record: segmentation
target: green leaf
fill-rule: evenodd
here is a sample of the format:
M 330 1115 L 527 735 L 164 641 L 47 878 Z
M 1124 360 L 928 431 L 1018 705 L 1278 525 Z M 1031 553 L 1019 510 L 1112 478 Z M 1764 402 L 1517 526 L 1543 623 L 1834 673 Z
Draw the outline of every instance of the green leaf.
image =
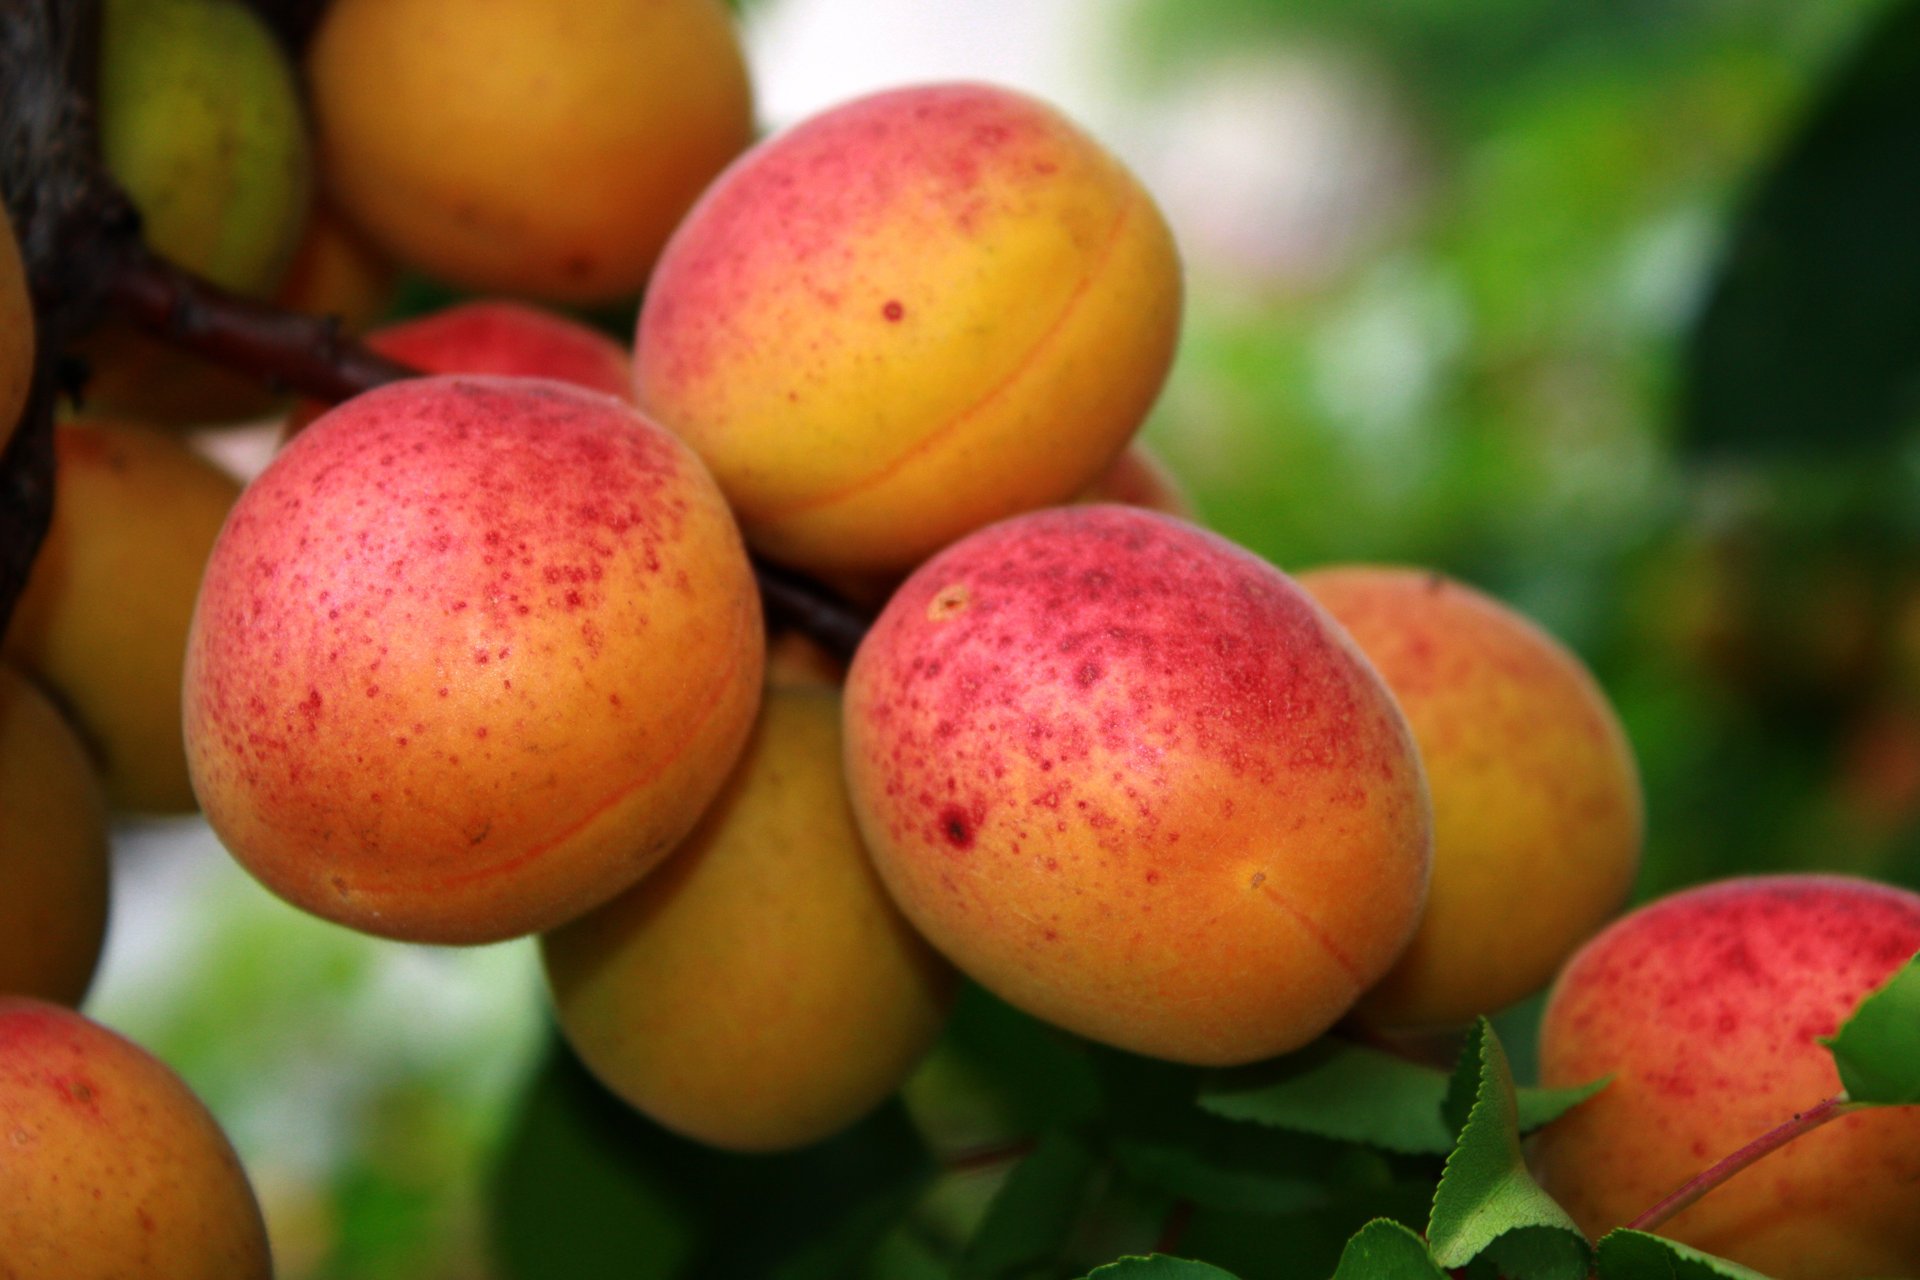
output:
M 555 1043 L 512 1128 L 491 1191 L 491 1213 L 503 1275 L 513 1280 L 749 1275 L 787 1280 L 821 1280 L 859 1274 L 872 1247 L 911 1205 L 935 1173 L 924 1146 L 898 1106 L 892 1103 L 838 1136 L 796 1151 L 766 1156 L 738 1156 L 688 1141 L 653 1124 L 601 1087 L 565 1048 Z
M 1238 1280 L 1232 1273 L 1206 1263 L 1156 1254 L 1144 1257 L 1128 1257 L 1097 1268 L 1081 1280 Z
M 1682 442 L 1695 452 L 1816 456 L 1884 448 L 1920 418 L 1920 210 L 1920 55 L 1920 3 L 1895 4 L 1864 39 L 1758 189 L 1734 235 L 1731 250 L 1691 339 Z
M 1452 1076 L 1374 1048 L 1327 1036 L 1297 1052 L 1256 1066 L 1212 1074 L 1201 1087 L 1200 1106 L 1212 1115 L 1410 1155 L 1443 1155 L 1451 1151 L 1478 1088 L 1478 1050 L 1470 1045 Z M 1529 1087 L 1516 1092 L 1522 1134 L 1532 1132 L 1605 1087 L 1605 1079 L 1581 1085 L 1552 1089 Z
M 1768 1280 L 1760 1273 L 1655 1235 L 1623 1228 L 1610 1232 L 1600 1240 L 1597 1251 L 1599 1280 Z
M 1884 984 L 1866 996 L 1833 1036 L 1820 1040 L 1832 1052 L 1850 1103 L 1865 1105 L 1909 1105 L 1920 1103 L 1920 955 L 1914 957 Z
M 955 1280 L 989 1280 L 1018 1275 L 1056 1262 L 1071 1238 L 1100 1164 L 1085 1142 L 1068 1131 L 1056 1128 L 1043 1135 L 1035 1149 L 1016 1165 L 996 1195 L 955 1269 Z
M 1509 1066 L 1498 1039 L 1485 1019 L 1480 1020 L 1469 1039 L 1469 1051 L 1480 1067 L 1473 1105 L 1436 1191 L 1427 1235 L 1434 1260 L 1444 1268 L 1462 1267 L 1485 1254 L 1504 1272 L 1545 1280 L 1583 1280 L 1591 1263 L 1591 1249 L 1566 1212 L 1528 1175 L 1521 1153 L 1517 1105 Z
M 1101 1090 L 1090 1059 L 1088 1044 L 1013 1008 L 973 983 L 965 983 L 960 992 L 939 1050 L 964 1064 L 991 1089 L 999 1105 L 1007 1110 L 1007 1123 L 1011 1131 L 1031 1135 L 1052 1126 L 1086 1123 L 1098 1112 Z
M 1219 1073 L 1206 1080 L 1200 1094 L 1200 1107 L 1215 1115 L 1406 1154 L 1443 1154 L 1452 1147 L 1453 1138 L 1440 1113 L 1448 1082 L 1444 1074 L 1380 1050 L 1327 1036 L 1297 1052 L 1254 1067 Z
M 1447 1273 L 1433 1261 L 1425 1242 L 1412 1230 L 1390 1219 L 1376 1219 L 1365 1226 L 1351 1239 L 1342 1255 L 1333 1280 L 1447 1280 Z

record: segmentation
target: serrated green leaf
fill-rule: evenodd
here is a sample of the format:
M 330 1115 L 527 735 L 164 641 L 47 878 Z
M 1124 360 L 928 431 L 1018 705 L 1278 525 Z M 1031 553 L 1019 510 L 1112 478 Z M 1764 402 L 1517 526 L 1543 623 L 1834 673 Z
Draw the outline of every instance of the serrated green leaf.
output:
M 1081 1280 L 1239 1280 L 1231 1273 L 1207 1263 L 1155 1254 L 1150 1256 L 1124 1258 L 1097 1268 Z
M 1255 1067 L 1214 1074 L 1203 1083 L 1198 1102 L 1205 1111 L 1229 1119 L 1262 1124 L 1343 1142 L 1360 1143 L 1403 1154 L 1441 1154 L 1452 1148 L 1453 1136 L 1441 1119 L 1448 1078 L 1438 1071 L 1373 1048 L 1328 1036 L 1297 1052 Z
M 1211 1114 L 1234 1121 L 1259 1124 L 1340 1142 L 1361 1144 L 1405 1155 L 1444 1155 L 1451 1151 L 1478 1087 L 1477 1049 L 1470 1047 L 1452 1075 L 1381 1050 L 1327 1036 L 1296 1053 L 1252 1067 L 1211 1074 L 1200 1087 L 1199 1106 Z M 1532 1132 L 1605 1087 L 1605 1080 L 1555 1089 L 1528 1087 L 1516 1092 L 1522 1134 Z
M 1351 1239 L 1342 1255 L 1333 1280 L 1447 1280 L 1447 1273 L 1433 1261 L 1425 1242 L 1412 1230 L 1390 1219 L 1376 1219 L 1365 1226 Z
M 1480 1067 L 1474 1102 L 1436 1191 L 1427 1234 L 1433 1259 L 1444 1268 L 1461 1267 L 1486 1253 L 1505 1269 L 1540 1280 L 1584 1280 L 1591 1263 L 1591 1247 L 1564 1210 L 1533 1181 L 1522 1159 L 1515 1092 L 1505 1053 L 1486 1019 L 1477 1022 L 1468 1045 Z
M 1600 1240 L 1597 1250 L 1598 1280 L 1769 1280 L 1760 1273 L 1656 1235 L 1622 1228 L 1610 1232 Z
M 1017 1275 L 1058 1261 L 1072 1234 L 1100 1163 L 1084 1141 L 1065 1129 L 1054 1129 L 1043 1135 L 1034 1149 L 1015 1166 L 989 1206 L 986 1215 L 967 1246 L 955 1270 L 955 1280 L 988 1280 Z
M 1911 88 L 1920 77 L 1920 3 L 1893 5 L 1829 84 L 1802 130 L 1759 184 L 1733 235 L 1730 251 L 1690 341 L 1682 442 L 1695 452 L 1831 457 L 1883 448 L 1912 426 L 1920 409 L 1920 237 L 1920 101 Z
M 1850 1103 L 1861 1105 L 1909 1105 L 1920 1103 L 1920 955 L 1914 957 L 1884 984 L 1866 996 L 1833 1036 L 1820 1040 L 1832 1053 Z

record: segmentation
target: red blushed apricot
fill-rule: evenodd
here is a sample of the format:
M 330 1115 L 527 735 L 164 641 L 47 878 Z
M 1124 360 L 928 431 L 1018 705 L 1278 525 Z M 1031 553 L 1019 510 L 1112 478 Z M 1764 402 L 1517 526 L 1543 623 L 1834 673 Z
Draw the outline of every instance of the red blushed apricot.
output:
M 185 1280 L 267 1280 L 273 1270 L 262 1214 L 238 1158 L 212 1115 L 168 1067 L 125 1038 L 66 1008 L 0 995 L 0 1228 L 0 1262 L 10 1280 L 115 1280 L 133 1276 Z
M 1541 1181 L 1590 1236 L 1626 1223 L 1703 1169 L 1842 1089 L 1833 1058 L 1815 1039 L 1832 1034 L 1858 1001 L 1920 950 L 1920 895 L 1875 882 L 1804 874 L 1720 882 L 1664 898 L 1616 922 L 1577 953 L 1557 980 L 1541 1025 L 1541 1074 L 1545 1085 L 1564 1085 L 1612 1074 L 1608 1088 L 1537 1135 L 1532 1159 Z M 1920 1216 L 1915 1213 L 1915 1188 L 1920 1185 L 1920 1108 L 1865 1110 L 1830 1122 L 1761 1159 L 1658 1228 L 1660 1233 L 1783 1280 L 1914 1274 L 1920 1270 Z
M 672 239 L 645 299 L 634 353 L 640 405 L 700 451 L 737 510 L 749 541 L 773 558 L 825 575 L 902 573 L 958 536 L 1000 517 L 1070 499 L 1100 476 L 1132 435 L 1158 392 L 1171 359 L 1181 306 L 1180 266 L 1165 221 L 1135 178 L 1083 131 L 1042 102 L 990 85 L 931 85 L 875 94 L 812 118 L 744 156 L 708 190 Z
M 1168 517 L 1128 508 L 1091 505 L 1038 512 L 992 525 L 936 555 L 896 592 L 855 657 L 846 692 L 848 779 L 858 818 L 884 879 L 909 918 L 963 971 L 1017 1006 L 1073 1031 L 1135 1052 L 1204 1065 L 1242 1063 L 1295 1049 L 1330 1027 L 1389 967 L 1410 938 L 1424 900 L 1431 843 L 1430 809 L 1413 742 L 1389 694 L 1343 631 L 1284 574 L 1227 541 Z
M 0 991 L 78 1005 L 87 990 L 101 953 L 107 921 L 109 892 L 109 840 L 105 802 L 82 745 L 47 701 L 10 669 L 0 665 L 0 808 L 0 954 Z
M 1381 1029 L 1412 1030 L 1453 1027 L 1498 1010 L 1544 987 L 1569 955 L 1608 920 L 1626 899 L 1638 866 L 1643 830 L 1643 804 L 1633 752 L 1606 696 L 1577 657 L 1524 616 L 1480 592 L 1425 569 L 1349 565 L 1303 573 L 1298 581 L 1345 627 L 1396 696 L 1420 750 L 1434 808 L 1434 865 L 1428 905 L 1409 951 L 1360 1005 L 1360 1017 Z
M 632 396 L 631 360 L 624 348 L 596 330 L 566 316 L 512 301 L 482 300 L 459 304 L 434 313 L 385 327 L 366 336 L 365 344 L 379 353 L 421 372 L 443 374 L 486 374 L 551 378 L 630 400 Z M 288 421 L 287 435 L 295 434 L 323 410 L 317 403 L 303 402 Z
M 323 171 L 338 207 L 397 259 L 467 288 L 573 301 L 610 300 L 638 293 L 670 232 L 709 181 L 752 139 L 751 93 L 742 51 L 723 0 L 503 0 L 333 0 L 309 47 L 307 68 Z
M 237 503 L 208 564 L 187 653 L 185 729 L 193 782 L 209 821 L 234 855 L 270 888 L 309 911 L 374 934 L 418 941 L 482 943 L 551 927 L 602 902 L 649 870 L 687 831 L 725 779 L 758 707 L 764 643 L 758 596 L 736 527 L 696 456 L 621 401 L 554 381 L 436 376 L 393 384 L 340 405 L 283 449 Z
M 894 1092 L 939 1035 L 952 991 L 952 972 L 900 916 L 875 874 L 849 808 L 841 772 L 840 698 L 824 688 L 771 689 L 753 737 L 726 789 L 666 865 L 611 903 L 543 937 L 543 954 L 562 1031 L 598 1078 L 654 1120 L 700 1141 L 737 1150 L 780 1150 L 818 1141 L 852 1124 Z

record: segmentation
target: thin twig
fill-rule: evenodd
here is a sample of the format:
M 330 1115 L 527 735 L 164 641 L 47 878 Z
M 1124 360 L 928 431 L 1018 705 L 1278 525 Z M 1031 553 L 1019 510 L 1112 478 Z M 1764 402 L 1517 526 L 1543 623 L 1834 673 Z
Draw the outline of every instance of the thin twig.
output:
M 1844 1114 L 1851 1108 L 1844 1093 L 1827 1099 L 1776 1127 L 1699 1173 L 1626 1225 L 1632 1230 L 1651 1231 L 1691 1205 L 1716 1187 L 1788 1142 Z

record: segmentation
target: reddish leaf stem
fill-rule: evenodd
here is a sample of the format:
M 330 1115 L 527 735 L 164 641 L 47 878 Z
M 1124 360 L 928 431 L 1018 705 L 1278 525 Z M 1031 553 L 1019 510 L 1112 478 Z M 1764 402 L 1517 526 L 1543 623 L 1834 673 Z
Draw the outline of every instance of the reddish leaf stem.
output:
M 1845 1095 L 1841 1094 L 1826 1099 L 1750 1142 L 1698 1174 L 1626 1225 L 1632 1230 L 1651 1231 L 1693 1204 L 1707 1193 L 1781 1146 L 1845 1113 L 1850 1108 Z
M 1038 1144 L 1034 1138 L 1028 1137 L 1001 1143 L 996 1143 L 961 1151 L 941 1161 L 943 1170 L 948 1173 L 971 1173 L 995 1168 L 1019 1160 L 1032 1152 Z

